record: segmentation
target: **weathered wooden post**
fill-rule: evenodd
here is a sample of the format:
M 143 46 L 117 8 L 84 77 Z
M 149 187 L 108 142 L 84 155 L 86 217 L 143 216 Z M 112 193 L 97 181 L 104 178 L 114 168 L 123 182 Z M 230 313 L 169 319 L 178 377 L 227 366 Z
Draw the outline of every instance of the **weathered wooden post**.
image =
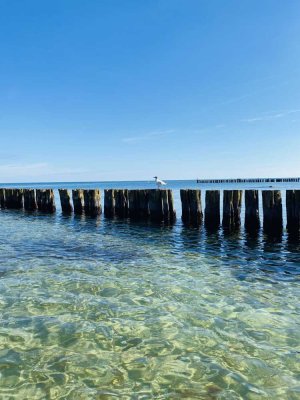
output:
M 190 223 L 197 225 L 201 224 L 203 217 L 202 207 L 201 200 L 201 191 L 199 190 L 189 190 L 188 193 L 189 202 L 190 216 Z
M 36 192 L 36 198 L 38 210 L 47 213 L 54 213 L 56 210 L 54 193 L 53 189 L 37 189 Z
M 58 189 L 60 198 L 62 213 L 66 214 L 70 214 L 73 212 L 73 208 L 71 202 L 71 198 L 70 193 L 68 189 Z
M 115 212 L 118 217 L 126 218 L 128 215 L 128 190 L 126 189 L 119 189 L 115 191 Z
M 105 189 L 104 192 L 104 215 L 107 217 L 113 217 L 115 214 L 115 208 L 116 204 L 115 197 L 115 190 L 113 189 Z
M 240 227 L 241 223 L 241 213 L 242 205 L 243 191 L 241 190 L 234 190 L 233 197 L 233 203 L 234 217 L 234 221 L 235 227 Z
M 287 221 L 287 230 L 291 233 L 299 233 L 300 225 L 300 190 L 287 190 L 286 193 L 286 199 Z
M 5 190 L 4 188 L 0 188 L 0 208 L 3 209 L 4 209 L 6 205 L 5 202 L 6 204 L 5 197 Z
M 129 216 L 134 219 L 141 218 L 146 219 L 148 218 L 150 213 L 149 208 L 149 199 L 148 190 L 141 189 L 139 190 L 128 190 L 129 208 Z
M 129 214 L 130 218 L 135 219 L 137 219 L 139 216 L 139 205 L 138 190 L 128 190 L 128 202 L 129 202 L 128 206 Z
M 168 195 L 168 191 L 166 190 L 161 190 L 161 196 L 162 202 L 163 214 L 164 220 L 168 220 L 169 218 L 169 208 Z
M 245 190 L 245 226 L 247 230 L 252 231 L 258 230 L 260 226 L 259 209 L 259 199 L 258 190 Z
M 171 189 L 167 189 L 168 196 L 169 214 L 168 219 L 169 217 L 170 222 L 174 222 L 176 219 L 176 211 L 174 206 L 174 202 L 173 191 Z
M 85 190 L 84 191 L 84 206 L 85 214 L 92 216 L 96 216 L 101 214 L 102 210 L 100 200 L 100 190 L 98 189 L 87 189 Z
M 228 228 L 232 227 L 233 223 L 233 191 L 231 190 L 224 190 L 223 193 L 223 218 L 222 223 L 223 227 Z
M 140 189 L 138 195 L 138 214 L 140 218 L 144 218 L 146 219 L 148 218 L 150 214 L 149 205 L 149 199 L 148 190 L 142 189 Z
M 218 190 L 207 190 L 205 196 L 205 225 L 209 228 L 215 228 L 219 227 L 220 223 L 220 191 Z
M 203 217 L 202 207 L 201 200 L 201 190 L 183 189 L 180 193 L 182 205 L 182 220 L 185 224 L 200 225 L 202 221 Z
M 5 205 L 7 209 L 9 209 L 13 208 L 12 205 L 13 201 L 12 196 L 13 198 L 13 189 L 9 188 L 6 188 L 5 191 Z
M 223 219 L 222 224 L 224 228 L 238 228 L 241 224 L 241 219 L 240 215 L 241 211 L 242 195 L 242 190 L 223 190 Z
M 188 224 L 190 223 L 190 207 L 189 200 L 188 189 L 181 189 L 180 191 L 180 195 L 182 207 L 182 219 L 183 223 Z
M 23 207 L 23 189 L 6 189 L 5 192 L 6 207 L 9 209 L 22 209 Z
M 33 211 L 37 209 L 37 203 L 36 198 L 35 189 L 24 189 L 24 209 L 27 211 Z
M 271 191 L 269 190 L 262 191 L 263 203 L 263 212 L 264 230 L 268 233 L 272 234 L 281 232 L 283 227 L 282 214 L 282 205 L 281 192 L 278 190 Z
M 158 221 L 162 221 L 164 218 L 164 211 L 162 198 L 161 194 L 161 190 L 157 189 L 151 189 L 148 191 L 149 197 L 149 205 L 150 219 Z
M 79 215 L 83 214 L 84 210 L 84 194 L 83 189 L 73 189 L 72 192 L 72 198 L 73 202 L 74 212 L 76 215 Z
M 176 213 L 174 207 L 173 195 L 171 190 L 159 189 L 150 189 L 147 191 L 148 197 L 149 207 L 149 211 L 150 219 L 156 221 L 167 221 L 172 222 L 176 217 Z

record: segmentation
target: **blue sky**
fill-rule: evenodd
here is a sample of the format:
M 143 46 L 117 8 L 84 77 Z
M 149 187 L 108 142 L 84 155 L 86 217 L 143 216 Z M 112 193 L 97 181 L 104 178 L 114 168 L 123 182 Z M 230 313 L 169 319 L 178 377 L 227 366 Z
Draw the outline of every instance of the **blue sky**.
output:
M 165 179 L 182 179 L 203 177 L 300 176 L 300 2 L 296 0 L 226 0 L 50 0 L 0 0 L 0 182 L 107 180 L 147 180 L 157 175 Z

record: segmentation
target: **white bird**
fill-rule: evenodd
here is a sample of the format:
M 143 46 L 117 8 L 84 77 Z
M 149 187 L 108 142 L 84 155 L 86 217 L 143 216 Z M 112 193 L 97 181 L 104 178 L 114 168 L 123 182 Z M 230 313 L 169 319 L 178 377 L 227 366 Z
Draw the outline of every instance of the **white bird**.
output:
M 158 190 L 161 186 L 166 185 L 166 182 L 163 181 L 157 178 L 159 177 L 156 176 L 154 177 Z

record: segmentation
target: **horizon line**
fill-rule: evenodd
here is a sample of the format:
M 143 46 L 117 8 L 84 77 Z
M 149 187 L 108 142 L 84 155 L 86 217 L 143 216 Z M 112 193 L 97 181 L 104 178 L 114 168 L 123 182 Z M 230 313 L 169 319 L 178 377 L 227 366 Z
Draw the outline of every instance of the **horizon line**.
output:
M 45 184 L 45 183 L 49 184 L 54 183 L 52 184 L 75 183 L 97 183 L 120 182 L 153 182 L 152 179 L 136 180 L 131 180 L 122 179 L 118 180 L 94 180 L 88 181 L 90 180 L 68 181 L 41 181 L 7 182 L 0 182 L 1 186 L 6 184 L 10 185 L 23 184 L 27 185 L 30 184 Z M 198 183 L 197 181 L 207 181 L 219 180 L 223 181 L 230 180 L 235 180 L 266 179 L 300 179 L 300 176 L 283 176 L 279 177 L 249 177 L 227 178 L 220 178 L 216 177 L 212 178 L 202 178 L 176 179 L 170 179 L 164 178 L 165 181 L 194 181 Z M 200 183 L 206 183 L 202 182 Z

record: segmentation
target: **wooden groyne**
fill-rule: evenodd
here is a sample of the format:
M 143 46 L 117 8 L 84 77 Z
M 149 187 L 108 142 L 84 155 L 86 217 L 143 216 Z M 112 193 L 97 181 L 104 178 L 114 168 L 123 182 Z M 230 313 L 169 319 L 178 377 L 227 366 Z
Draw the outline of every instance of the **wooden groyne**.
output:
M 173 198 L 172 191 L 168 189 L 166 190 L 162 190 L 152 189 L 148 191 L 148 199 L 150 219 L 160 221 L 160 220 L 171 221 L 175 220 L 176 215 L 173 202 Z
M 117 216 L 121 218 L 126 218 L 129 214 L 129 197 L 127 189 L 104 189 L 104 215 L 107 217 L 112 217 Z
M 6 207 L 5 193 L 5 189 L 4 188 L 0 188 L 0 208 L 2 209 Z
M 116 197 L 115 190 L 113 189 L 105 189 L 104 192 L 104 215 L 107 217 L 114 217 L 116 213 L 116 209 L 115 211 L 116 205 Z
M 223 218 L 222 223 L 223 227 L 229 229 L 236 228 L 240 227 L 241 223 L 241 214 L 242 198 L 243 192 L 240 190 L 224 190 L 223 195 Z
M 295 182 L 300 182 L 300 177 L 290 177 L 288 178 L 240 178 L 218 179 L 196 179 L 197 183 L 211 184 L 228 183 L 274 183 L 291 182 L 291 183 Z
M 68 189 L 58 189 L 60 198 L 62 212 L 65 214 L 71 214 L 73 211 L 73 207 L 71 203 L 71 197 L 70 193 Z
M 255 231 L 259 229 L 260 227 L 259 206 L 259 195 L 258 190 L 245 190 L 245 226 L 247 230 L 251 231 Z
M 84 193 L 83 189 L 73 189 L 72 192 L 72 196 L 74 212 L 75 214 L 80 215 L 84 213 Z
M 23 207 L 23 189 L 16 189 L 12 188 L 14 189 L 6 189 L 5 192 L 5 204 L 7 208 L 12 209 L 22 209 Z
M 149 201 L 149 195 L 148 191 L 144 190 L 129 190 L 129 206 L 128 210 L 129 212 L 129 216 L 132 218 L 147 218 L 150 216 Z
M 100 201 L 101 197 L 100 196 L 100 190 L 98 189 L 89 189 L 83 191 L 84 195 L 84 210 L 86 215 L 94 216 L 99 215 L 102 213 L 102 209 Z
M 286 199 L 287 221 L 287 230 L 290 232 L 299 232 L 300 224 L 300 190 L 287 190 L 286 193 Z
M 114 191 L 116 192 L 115 203 L 115 213 L 117 217 L 124 218 L 128 217 L 129 207 L 129 196 L 128 192 L 130 192 L 126 189 L 121 189 Z
M 218 190 L 208 190 L 205 194 L 205 224 L 207 228 L 211 229 L 215 229 L 219 227 L 220 223 L 220 191 Z
M 24 189 L 23 194 L 24 192 L 24 209 L 27 211 L 34 211 L 38 208 L 37 204 L 35 190 L 33 189 Z
M 185 225 L 200 226 L 203 222 L 208 229 L 217 229 L 222 225 L 225 230 L 238 229 L 241 225 L 242 218 L 241 214 L 243 197 L 245 198 L 245 227 L 249 232 L 257 231 L 261 226 L 259 212 L 260 208 L 263 210 L 263 229 L 268 234 L 280 234 L 283 230 L 283 212 L 282 195 L 280 190 L 261 190 L 262 203 L 260 207 L 259 202 L 260 194 L 259 190 L 226 190 L 222 192 L 218 190 L 205 190 L 205 197 L 204 214 L 202 210 L 201 191 L 193 189 L 181 189 L 180 194 L 182 209 L 182 221 Z M 163 222 L 174 222 L 176 218 L 172 189 L 142 189 L 138 190 L 116 189 L 106 189 L 104 193 L 104 213 L 106 218 L 114 218 L 144 220 Z M 0 208 L 22 210 L 33 212 L 54 213 L 56 210 L 55 197 L 53 189 L 0 188 Z M 83 214 L 93 217 L 102 214 L 101 197 L 100 189 L 73 189 L 72 193 L 67 189 L 58 189 L 62 213 L 67 214 Z M 287 232 L 299 234 L 300 226 L 300 190 L 286 190 L 286 210 Z M 222 221 L 221 220 L 221 210 L 223 210 Z M 223 201 L 221 209 L 221 194 Z
M 56 210 L 54 193 L 53 189 L 37 189 L 36 192 L 36 197 L 37 207 L 39 211 L 47 213 L 54 213 Z
M 281 192 L 278 190 L 262 190 L 263 225 L 264 231 L 268 234 L 272 234 L 277 235 L 281 233 L 283 228 L 283 212 Z M 243 194 L 243 190 L 223 190 L 223 211 L 222 226 L 226 229 L 238 229 L 241 225 L 241 215 Z M 182 208 L 182 220 L 184 224 L 195 225 L 200 225 L 203 218 L 201 200 L 201 191 L 197 190 L 181 189 L 180 193 Z M 205 226 L 209 229 L 216 229 L 220 227 L 220 215 L 221 209 L 220 204 L 221 192 L 218 190 L 207 190 L 205 193 L 205 216 L 204 220 Z M 259 204 L 259 190 L 245 190 L 245 227 L 247 231 L 252 232 L 257 231 L 260 227 Z M 286 197 L 287 230 L 292 233 L 299 233 L 300 225 L 300 190 L 286 190 Z
M 110 189 L 104 191 L 104 212 L 106 217 L 110 217 L 117 216 L 121 218 L 125 218 L 129 217 L 133 219 L 149 219 L 155 221 L 171 221 L 175 220 L 176 216 L 172 191 L 168 189 L 165 190 L 149 189 L 131 190 L 115 189 Z
M 283 229 L 282 206 L 282 202 L 281 193 L 279 190 L 269 191 L 262 191 L 263 205 L 263 224 L 264 230 L 268 233 L 280 233 Z
M 202 206 L 201 201 L 201 191 L 199 190 L 185 189 L 180 190 L 180 194 L 182 206 L 182 220 L 185 224 L 190 225 L 201 225 L 203 218 Z

